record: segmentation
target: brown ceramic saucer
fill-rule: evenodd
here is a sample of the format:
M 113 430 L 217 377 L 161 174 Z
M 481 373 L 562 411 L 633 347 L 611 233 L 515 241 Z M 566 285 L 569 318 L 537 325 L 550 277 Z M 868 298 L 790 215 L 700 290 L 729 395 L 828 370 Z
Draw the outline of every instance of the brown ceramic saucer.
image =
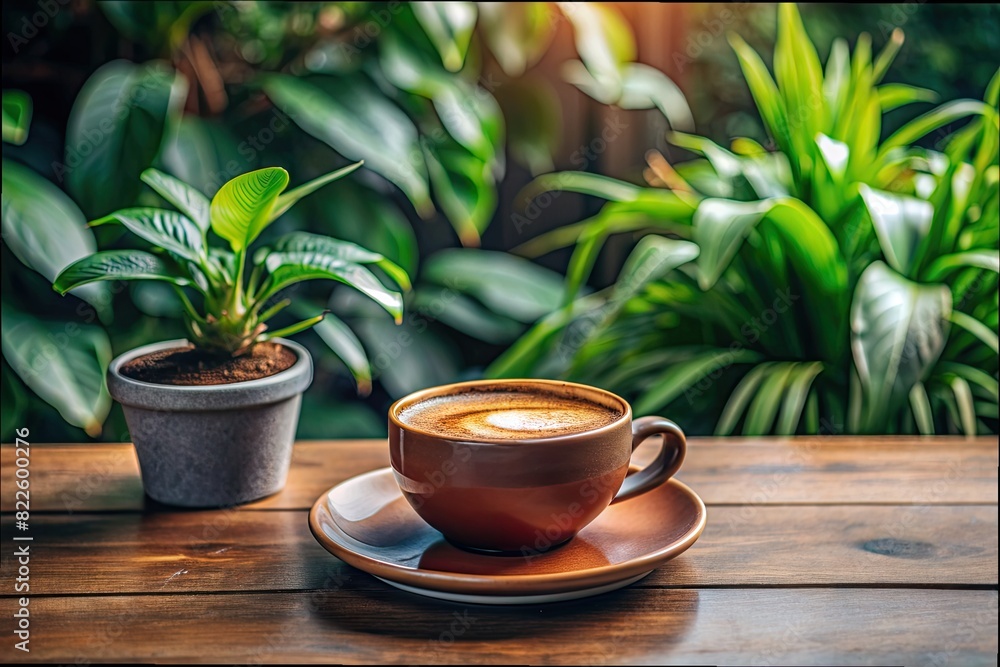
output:
M 613 504 L 566 545 L 545 553 L 531 552 L 527 556 L 478 554 L 459 549 L 419 518 L 400 493 L 391 469 L 385 468 L 353 477 L 323 494 L 310 510 L 309 525 L 320 545 L 347 563 L 401 589 L 426 596 L 467 603 L 496 604 L 528 604 L 565 600 L 595 595 L 629 585 L 650 573 L 653 569 L 687 550 L 704 531 L 707 511 L 701 499 L 684 484 L 673 479 L 634 498 Z

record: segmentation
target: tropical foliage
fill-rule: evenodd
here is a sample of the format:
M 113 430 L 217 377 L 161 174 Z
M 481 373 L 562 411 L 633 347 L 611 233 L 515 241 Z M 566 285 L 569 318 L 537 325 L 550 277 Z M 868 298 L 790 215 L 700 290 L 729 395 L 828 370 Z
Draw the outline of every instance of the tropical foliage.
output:
M 573 245 L 561 308 L 541 320 L 488 370 L 490 376 L 555 375 L 600 384 L 632 398 L 637 413 L 674 412 L 719 433 L 982 433 L 997 429 L 998 113 L 999 75 L 989 81 L 984 101 L 954 100 L 931 109 L 882 139 L 883 116 L 896 108 L 933 101 L 933 91 L 882 80 L 904 40 L 898 29 L 882 52 L 873 55 L 870 38 L 863 34 L 851 53 L 845 40 L 836 40 L 824 68 L 794 5 L 780 5 L 772 75 L 758 54 L 737 36 L 729 38 L 771 142 L 769 146 L 739 137 L 727 149 L 703 137 L 675 132 L 668 138 L 701 158 L 672 166 L 659 152 L 648 155 L 647 188 L 590 174 L 570 172 L 542 175 L 529 187 L 528 196 L 553 189 L 580 192 L 609 200 L 595 217 L 528 241 L 520 251 L 530 256 Z M 614 286 L 591 294 L 581 293 L 600 249 L 610 234 L 642 234 Z
M 90 223 L 90 227 L 116 222 L 153 246 L 155 253 L 139 250 L 107 250 L 83 257 L 62 270 L 53 283 L 60 294 L 100 281 L 156 280 L 172 285 L 182 305 L 189 340 L 198 348 L 221 355 L 238 356 L 246 353 L 257 343 L 306 330 L 322 322 L 325 312 L 275 330 L 266 323 L 293 302 L 290 298 L 275 299 L 284 290 L 304 280 L 327 279 L 349 284 L 379 304 L 398 322 L 402 319 L 403 295 L 387 288 L 365 265 L 375 265 L 404 290 L 409 288 L 409 278 L 399 266 L 376 253 L 332 237 L 302 232 L 289 233 L 250 255 L 250 247 L 269 224 L 292 207 L 301 198 L 362 166 L 357 163 L 285 192 L 290 177 L 283 168 L 271 167 L 244 174 L 225 183 L 210 201 L 193 187 L 153 168 L 142 172 L 143 180 L 180 211 L 136 207 L 117 211 Z M 209 245 L 209 230 L 229 244 L 230 249 Z M 187 287 L 200 303 L 197 307 L 185 292 Z

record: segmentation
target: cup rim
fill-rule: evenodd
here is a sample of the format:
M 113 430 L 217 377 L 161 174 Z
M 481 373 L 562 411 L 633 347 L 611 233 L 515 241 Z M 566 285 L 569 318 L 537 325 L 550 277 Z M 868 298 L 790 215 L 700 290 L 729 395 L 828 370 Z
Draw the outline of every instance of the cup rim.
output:
M 432 439 L 465 444 L 512 445 L 551 444 L 572 443 L 581 438 L 590 438 L 608 433 L 631 423 L 632 417 L 632 410 L 629 402 L 609 390 L 580 383 L 558 380 L 527 378 L 503 378 L 474 380 L 435 386 L 413 392 L 395 401 L 390 407 L 388 413 L 390 424 L 404 432 L 416 433 Z M 608 424 L 595 428 L 570 433 L 532 438 L 470 438 L 439 433 L 404 423 L 398 416 L 402 409 L 423 400 L 431 398 L 459 393 L 465 389 L 477 387 L 499 385 L 538 385 L 550 388 L 573 388 L 586 392 L 596 393 L 619 403 L 622 409 L 622 415 Z

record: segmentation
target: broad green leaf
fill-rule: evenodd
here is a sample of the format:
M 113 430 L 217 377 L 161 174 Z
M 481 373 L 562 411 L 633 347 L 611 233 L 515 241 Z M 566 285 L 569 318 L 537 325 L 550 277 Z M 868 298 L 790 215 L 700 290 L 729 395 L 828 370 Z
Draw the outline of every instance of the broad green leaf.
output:
M 522 76 L 527 68 L 535 63 L 549 44 L 554 33 L 556 23 L 547 2 L 484 2 L 479 4 L 480 33 L 501 67 L 510 78 L 515 79 Z
M 64 295 L 69 291 L 83 285 L 97 281 L 138 280 L 161 280 L 180 286 L 192 284 L 190 279 L 168 265 L 159 257 L 148 252 L 133 250 L 111 250 L 98 252 L 78 260 L 63 270 L 56 278 L 53 286 L 56 291 Z
M 598 86 L 609 91 L 607 95 L 616 100 L 622 95 L 622 67 L 636 59 L 636 47 L 630 27 L 617 9 L 607 5 L 578 2 L 560 2 L 559 8 L 572 24 L 577 52 Z
M 2 195 L 0 199 L 3 241 L 15 256 L 28 267 L 36 271 L 50 281 L 54 281 L 59 272 L 74 261 L 92 254 L 97 249 L 93 234 L 86 226 L 86 219 L 74 202 L 50 182 L 18 162 L 4 159 L 2 165 Z M 92 304 L 104 313 L 109 302 L 106 286 L 93 285 L 74 291 L 74 295 Z
M 966 267 L 974 267 L 989 270 L 995 272 L 1000 272 L 1000 252 L 985 250 L 976 250 L 944 255 L 935 259 L 927 269 L 926 276 L 929 281 L 937 281 L 941 280 L 954 270 Z
M 947 339 L 949 318 L 951 311 L 951 294 L 946 285 L 923 285 L 907 280 L 881 262 L 874 262 L 862 273 L 855 291 L 851 312 L 851 337 L 853 356 L 864 396 L 862 428 L 870 430 L 884 423 L 894 402 L 905 400 L 916 383 L 922 380 L 930 367 L 936 362 Z
M 488 166 L 463 148 L 456 146 L 428 146 L 425 154 L 434 194 L 437 201 L 458 235 L 463 245 L 476 247 L 480 245 L 480 238 L 491 220 L 497 204 L 496 188 Z
M 73 336 L 67 335 L 67 327 L 61 322 L 46 323 L 4 305 L 2 309 L 2 351 L 7 362 L 27 386 L 46 402 L 54 407 L 67 422 L 84 429 L 91 437 L 99 437 L 102 425 L 111 407 L 111 400 L 105 385 L 105 374 L 111 359 L 111 347 L 105 332 L 98 327 L 77 324 Z
M 122 60 L 115 60 L 104 65 L 90 77 L 77 97 L 70 114 L 67 132 L 65 162 L 54 166 L 58 178 L 65 181 L 68 189 L 89 217 L 99 217 L 115 209 L 133 204 L 140 190 L 140 175 L 157 157 L 169 125 L 179 113 L 187 90 L 187 80 L 158 60 L 139 65 Z
M 21 146 L 27 139 L 32 113 L 32 101 L 29 95 L 19 90 L 5 90 L 2 94 L 2 141 Z
M 660 70 L 641 63 L 622 64 L 618 85 L 614 87 L 603 85 L 581 61 L 569 61 L 563 65 L 563 78 L 602 104 L 613 105 L 625 110 L 648 109 L 656 108 L 661 112 L 674 130 L 693 131 L 695 126 L 693 116 L 681 89 Z
M 269 97 L 305 131 L 328 144 L 348 159 L 364 160 L 366 166 L 395 184 L 405 193 L 422 217 L 428 217 L 433 211 L 429 195 L 426 164 L 418 139 L 417 129 L 407 115 L 384 95 L 362 79 L 337 78 L 337 95 L 329 94 L 314 84 L 290 75 L 273 75 L 266 78 L 263 88 Z
M 327 312 L 326 317 L 314 327 L 314 330 L 326 344 L 344 363 L 356 381 L 359 395 L 366 396 L 370 394 L 372 386 L 371 368 L 365 351 L 360 341 L 354 333 L 342 320 Z
M 422 270 L 422 279 L 475 298 L 492 311 L 520 322 L 530 323 L 558 308 L 563 284 L 558 274 L 524 259 L 505 253 L 472 249 L 447 249 L 434 254 L 425 261 Z
M 831 138 L 824 134 L 820 133 L 815 137 L 815 142 L 821 156 L 827 168 L 835 182 L 840 182 L 844 179 L 850 159 L 850 149 L 848 145 L 844 143 Z
M 880 107 L 883 113 L 910 104 L 920 102 L 935 102 L 939 96 L 932 90 L 896 83 L 880 85 L 877 90 Z
M 409 277 L 403 269 L 380 254 L 376 253 L 350 242 L 344 241 L 327 236 L 305 232 L 292 232 L 276 240 L 274 250 L 278 252 L 293 252 L 316 253 L 326 255 L 336 260 L 361 264 L 376 264 L 392 279 L 406 291 L 411 287 Z
M 921 242 L 929 231 L 934 214 L 933 206 L 927 201 L 899 194 L 875 190 L 862 183 L 859 190 L 873 224 L 881 248 L 890 266 L 903 275 L 910 275 L 919 262 L 917 252 Z
M 822 363 L 817 362 L 794 364 L 787 381 L 781 406 L 781 410 L 774 428 L 774 434 L 779 435 L 794 435 L 801 418 L 807 397 L 813 382 L 823 369 Z
M 172 204 L 195 223 L 203 235 L 210 229 L 210 201 L 197 189 L 172 176 L 150 167 L 142 172 L 141 179 L 167 201 Z
M 492 311 L 473 298 L 451 288 L 437 286 L 428 284 L 420 287 L 414 294 L 411 312 L 432 315 L 434 319 L 477 339 L 496 345 L 507 345 L 526 329 L 522 323 Z
M 744 202 L 720 199 L 706 199 L 700 203 L 693 219 L 694 234 L 693 239 L 701 250 L 697 261 L 699 286 L 706 291 L 712 288 L 728 267 L 748 234 L 758 223 L 770 207 L 768 202 Z
M 640 292 L 649 282 L 660 279 L 676 268 L 695 259 L 699 253 L 699 247 L 694 243 L 652 235 L 648 235 L 639 242 L 626 260 L 615 284 L 612 298 L 621 305 Z
M 925 387 L 922 382 L 917 382 L 911 390 L 908 398 L 913 415 L 919 432 L 923 435 L 934 435 L 935 431 L 933 421 L 933 413 Z
M 995 354 L 1000 353 L 1000 341 L 996 332 L 988 326 L 977 319 L 966 313 L 956 310 L 951 313 L 950 321 L 972 334 L 992 350 Z
M 652 382 L 650 388 L 641 394 L 637 400 L 633 402 L 634 414 L 639 416 L 653 413 L 669 404 L 690 388 L 705 378 L 715 379 L 709 375 L 719 371 L 723 372 L 733 364 L 751 362 L 759 358 L 758 354 L 749 350 L 732 351 L 728 349 L 712 349 L 704 352 L 689 360 L 670 365 L 661 375 Z
M 308 252 L 270 253 L 264 262 L 270 275 L 260 300 L 264 301 L 286 287 L 299 282 L 316 279 L 328 279 L 338 281 L 353 287 L 366 295 L 377 303 L 393 316 L 398 323 L 402 318 L 403 299 L 400 294 L 387 288 L 367 268 L 322 253 Z
M 117 211 L 90 223 L 92 227 L 113 222 L 120 223 L 133 233 L 157 247 L 194 262 L 199 263 L 205 255 L 202 232 L 197 225 L 184 215 L 173 211 L 151 208 L 132 208 Z
M 213 231 L 219 236 L 228 241 L 236 253 L 249 247 L 261 232 L 273 219 L 272 215 L 280 195 L 287 186 L 289 179 L 288 173 L 284 169 L 277 167 L 269 167 L 237 176 L 222 186 L 211 201 L 211 222 Z
M 477 18 L 477 5 L 472 2 L 423 2 L 410 2 L 414 14 L 440 55 L 442 63 L 449 71 L 456 72 L 462 69 Z

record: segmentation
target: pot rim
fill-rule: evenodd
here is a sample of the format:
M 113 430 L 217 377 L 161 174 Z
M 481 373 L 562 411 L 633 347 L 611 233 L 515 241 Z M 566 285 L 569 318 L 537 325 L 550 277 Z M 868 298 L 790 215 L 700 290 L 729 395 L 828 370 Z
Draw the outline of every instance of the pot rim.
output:
M 243 407 L 276 402 L 300 393 L 308 387 L 312 379 L 312 359 L 307 349 L 300 344 L 284 338 L 276 338 L 272 340 L 293 351 L 298 357 L 292 366 L 276 374 L 257 379 L 214 385 L 173 385 L 148 382 L 134 379 L 121 373 L 121 367 L 129 361 L 147 354 L 192 344 L 185 338 L 148 344 L 134 348 L 117 356 L 109 365 L 107 373 L 108 388 L 113 398 L 124 405 L 143 408 L 174 410 L 214 410 Z

